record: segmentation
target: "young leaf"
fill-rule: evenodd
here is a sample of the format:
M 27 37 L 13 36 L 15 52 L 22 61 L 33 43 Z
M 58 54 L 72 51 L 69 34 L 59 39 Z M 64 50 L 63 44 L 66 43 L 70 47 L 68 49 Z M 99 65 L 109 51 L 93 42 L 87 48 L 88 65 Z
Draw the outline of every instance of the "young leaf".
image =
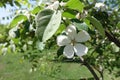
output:
M 18 22 L 25 21 L 28 19 L 27 16 L 23 15 L 17 15 L 12 21 L 9 26 L 12 27 L 16 26 L 18 23 Z
M 89 16 L 88 15 L 87 19 L 90 20 L 90 21 L 94 27 L 96 27 L 103 37 L 105 37 L 105 33 L 104 29 L 102 25 L 97 19 L 92 16 L 93 17 Z
M 65 10 L 62 14 L 63 17 L 70 18 L 75 18 L 75 15 L 78 14 L 71 9 L 66 9 L 68 10 Z
M 81 13 L 83 11 L 84 5 L 81 1 L 80 3 L 80 0 L 69 0 L 66 5 L 68 8 L 80 11 Z
M 54 33 L 56 32 L 60 25 L 61 19 L 61 12 L 59 11 L 55 11 L 50 20 L 50 21 L 47 26 L 44 32 L 42 41 L 44 42 L 53 36 Z
M 33 14 L 37 14 L 42 8 L 39 6 L 35 7 L 31 12 Z
M 42 40 L 43 34 L 45 29 L 49 22 L 54 12 L 54 11 L 49 9 L 45 9 L 45 10 L 40 11 L 36 17 L 36 21 L 35 19 L 36 23 L 36 28 L 37 26 L 36 31 L 36 35 L 41 42 Z

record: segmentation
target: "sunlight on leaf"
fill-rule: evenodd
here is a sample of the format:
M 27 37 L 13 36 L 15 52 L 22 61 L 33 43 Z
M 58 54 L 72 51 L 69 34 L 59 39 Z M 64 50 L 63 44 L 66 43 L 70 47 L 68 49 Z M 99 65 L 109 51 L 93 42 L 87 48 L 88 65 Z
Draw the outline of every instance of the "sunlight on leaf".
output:
M 80 0 L 69 0 L 66 5 L 68 8 L 80 11 L 81 13 L 83 11 L 84 5 L 81 1 L 80 3 Z
M 15 27 L 18 23 L 22 21 L 26 21 L 28 19 L 27 16 L 23 15 L 17 15 L 12 21 L 9 26 L 11 27 Z
M 42 8 L 39 6 L 35 7 L 31 12 L 33 14 L 35 14 L 39 12 Z
M 75 18 L 76 13 L 72 10 L 68 9 L 66 10 L 62 13 L 63 18 L 64 17 L 69 18 Z

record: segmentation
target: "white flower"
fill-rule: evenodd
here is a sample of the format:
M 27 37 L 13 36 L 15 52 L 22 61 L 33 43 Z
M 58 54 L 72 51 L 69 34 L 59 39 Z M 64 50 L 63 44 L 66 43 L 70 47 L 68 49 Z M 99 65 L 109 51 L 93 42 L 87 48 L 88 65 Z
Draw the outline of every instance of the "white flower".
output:
M 45 44 L 43 42 L 37 41 L 36 44 L 37 49 L 39 50 L 43 50 L 45 48 Z
M 11 41 L 8 43 L 10 43 L 9 47 L 12 52 L 15 52 L 16 48 L 16 47 L 13 40 L 9 40 Z
M 27 50 L 27 46 L 28 45 L 24 44 L 22 49 L 24 50 L 22 51 L 26 51 Z
M 28 41 L 27 44 L 32 45 L 33 43 L 33 41 Z
M 111 45 L 114 52 L 119 52 L 120 50 L 120 48 L 118 46 L 117 47 L 115 43 L 111 42 L 111 44 L 109 45 Z
M 43 0 L 39 0 L 38 5 L 42 5 L 41 4 Z
M 0 43 L 0 49 L 3 45 L 3 43 Z
M 6 47 L 8 43 L 6 42 L 4 43 L 0 43 L 0 47 Z
M 82 15 L 81 13 L 77 13 L 75 17 L 78 19 L 83 18 L 85 18 L 87 16 L 88 12 L 87 11 L 83 11 Z
M 4 47 L 6 48 L 2 48 L 1 51 L 4 56 L 7 52 L 9 50 L 7 49 L 9 48 Z
M 28 19 L 29 21 L 30 19 L 30 15 L 31 15 L 29 11 L 26 10 L 24 13 L 24 14 Z
M 73 54 L 76 53 L 76 55 L 80 57 L 81 56 L 85 55 L 87 53 L 88 49 L 87 47 L 82 44 L 80 44 L 80 42 L 84 42 L 90 39 L 90 38 L 89 34 L 85 31 L 83 30 L 77 33 L 76 31 L 76 27 L 73 25 L 69 25 L 66 30 L 66 35 L 59 35 L 57 38 L 57 44 L 60 46 L 65 46 L 63 53 L 67 58 L 71 58 L 75 55 Z
M 105 11 L 107 8 L 107 6 L 103 3 L 97 3 L 96 2 L 95 7 L 97 10 Z
M 60 2 L 60 6 L 65 6 L 67 4 L 64 2 Z
M 6 41 L 4 44 L 3 42 L 3 47 L 7 46 L 8 43 Z
M 59 1 L 55 1 L 55 2 L 47 7 L 47 9 L 57 10 L 59 6 Z
M 29 31 L 35 31 L 35 27 L 34 29 L 33 24 L 30 24 L 29 29 Z
M 15 52 L 16 47 L 15 44 L 10 44 L 9 47 L 13 53 L 14 52 Z
M 15 30 L 16 32 L 18 30 L 17 27 L 15 27 L 9 30 L 9 37 L 11 38 L 15 38 L 16 36 Z

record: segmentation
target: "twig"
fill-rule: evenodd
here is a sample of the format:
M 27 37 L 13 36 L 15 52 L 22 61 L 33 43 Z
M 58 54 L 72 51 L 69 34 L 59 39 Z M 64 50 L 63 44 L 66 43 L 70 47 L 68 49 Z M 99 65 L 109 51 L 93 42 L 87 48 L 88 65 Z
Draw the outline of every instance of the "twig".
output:
M 80 60 L 83 64 L 84 65 L 87 67 L 92 74 L 94 76 L 95 80 L 99 80 L 99 78 L 92 67 L 81 57 L 80 56 Z
M 105 34 L 109 40 L 113 42 L 119 47 L 120 47 L 120 40 L 117 39 L 114 35 L 109 33 L 109 32 L 105 30 Z

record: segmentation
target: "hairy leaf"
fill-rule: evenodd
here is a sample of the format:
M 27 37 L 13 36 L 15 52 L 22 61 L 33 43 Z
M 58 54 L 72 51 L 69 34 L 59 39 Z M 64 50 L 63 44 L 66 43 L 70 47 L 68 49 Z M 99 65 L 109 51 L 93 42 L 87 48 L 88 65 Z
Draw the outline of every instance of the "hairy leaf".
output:
M 59 11 L 56 12 L 56 10 L 53 15 L 50 20 L 50 21 L 45 30 L 43 36 L 43 40 L 42 38 L 43 42 L 44 42 L 53 36 L 54 33 L 56 32 L 60 25 L 61 19 L 61 12 Z
M 36 35 L 41 42 L 42 40 L 42 39 L 44 31 L 48 24 L 54 12 L 54 11 L 49 9 L 45 9 L 45 10 L 40 11 L 36 17 L 36 25 L 37 29 L 36 27 L 37 31 L 36 29 Z
M 36 19 L 36 23 L 37 27 L 36 34 L 40 41 L 47 42 L 45 41 L 52 37 L 55 32 L 56 32 L 59 27 L 61 20 L 61 12 L 59 11 L 55 11 L 48 9 L 46 9 L 42 11 L 37 15 Z

